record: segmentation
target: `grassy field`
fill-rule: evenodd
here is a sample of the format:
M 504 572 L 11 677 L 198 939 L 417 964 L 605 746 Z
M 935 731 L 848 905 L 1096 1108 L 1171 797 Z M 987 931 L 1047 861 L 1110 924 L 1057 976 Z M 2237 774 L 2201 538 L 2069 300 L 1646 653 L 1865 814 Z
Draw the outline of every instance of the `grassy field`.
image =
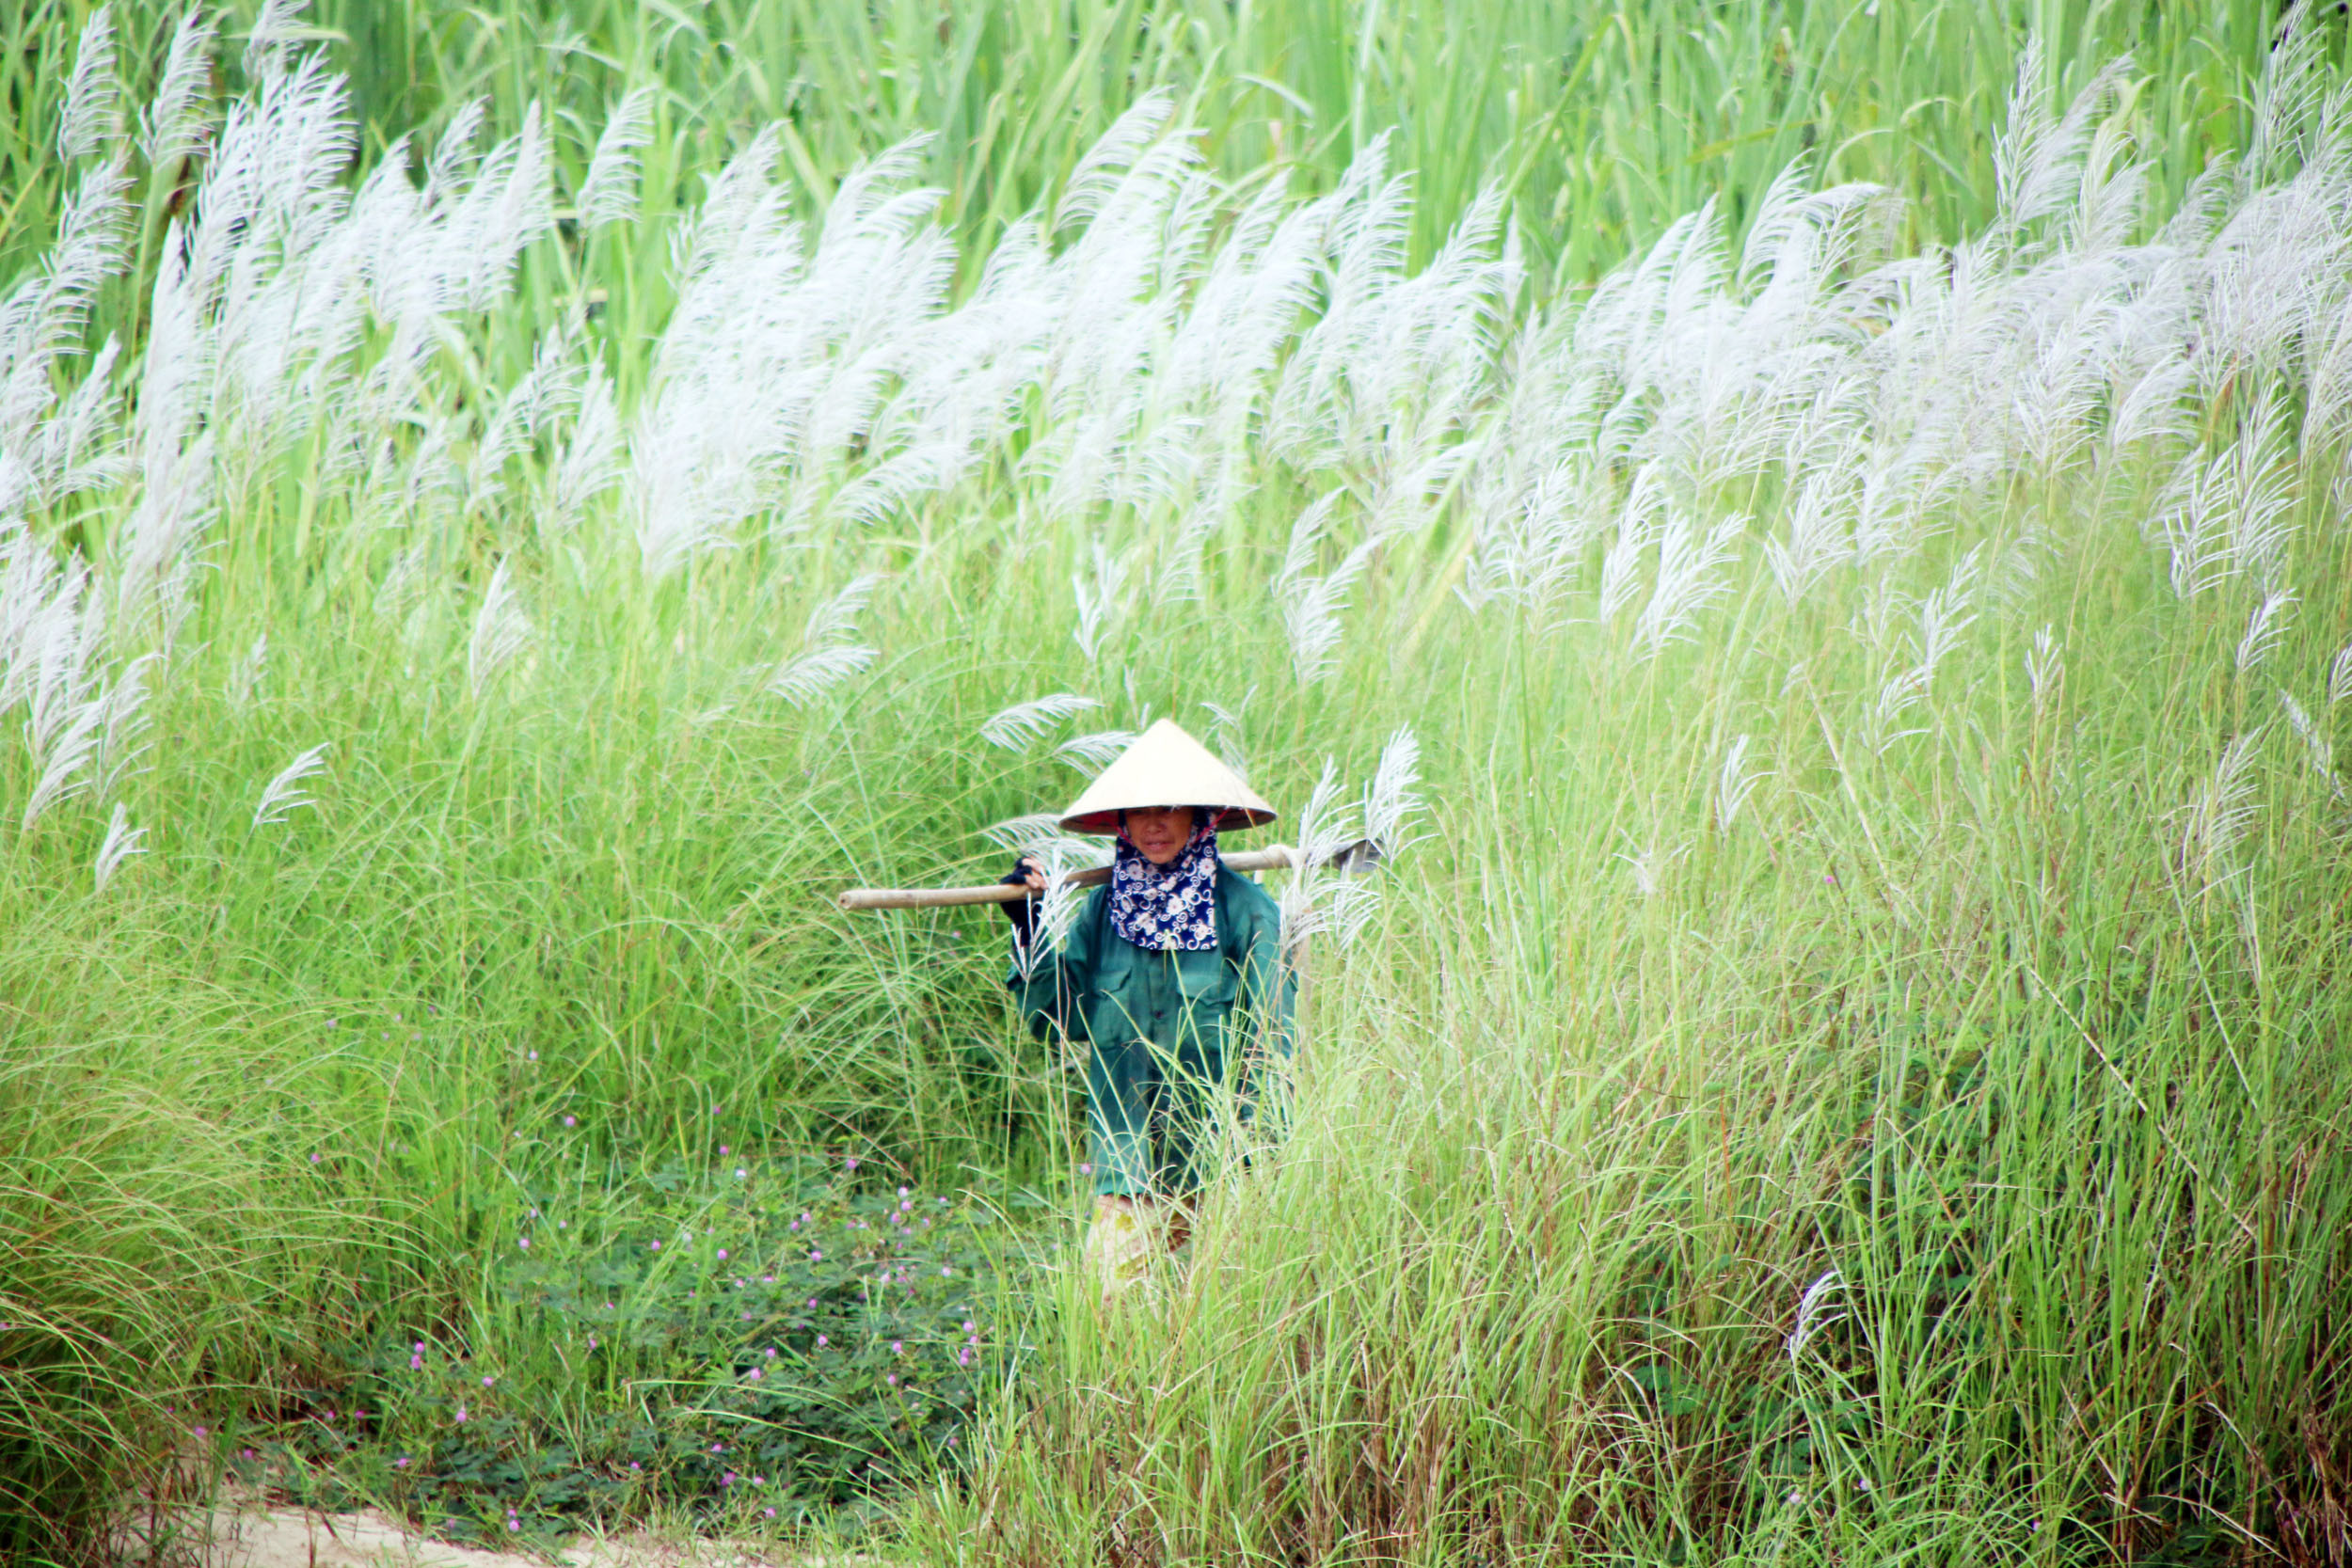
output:
M 2344 722 L 2352 714 L 2352 121 L 2343 19 L 2249 6 L 1143 4 L 347 7 L 307 12 L 32 5 L 8 25 L 0 336 L 0 1558 L 82 1560 L 134 1496 L 188 1499 L 232 1474 L 323 1500 L 377 1496 L 443 1532 L 552 1540 L 582 1519 L 681 1513 L 729 1530 L 874 1538 L 915 1560 L 980 1564 L 2352 1561 L 2352 1177 Z M 1068 1272 L 1073 1078 L 1005 1016 L 995 914 L 844 915 L 840 886 L 992 878 L 1129 731 L 1168 715 L 1240 762 L 1297 838 L 1348 832 L 1417 745 L 1415 838 L 1359 902 L 1321 879 L 1284 893 L 1315 937 L 1288 1140 L 1216 1192 L 1183 1290 L 1106 1320 Z

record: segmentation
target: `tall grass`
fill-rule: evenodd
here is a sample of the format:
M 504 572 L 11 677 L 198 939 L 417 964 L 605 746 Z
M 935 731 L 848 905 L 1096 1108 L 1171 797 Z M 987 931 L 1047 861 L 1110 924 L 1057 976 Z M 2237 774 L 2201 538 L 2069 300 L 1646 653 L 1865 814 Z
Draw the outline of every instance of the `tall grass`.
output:
M 1585 284 L 1712 195 L 1740 221 L 1778 171 L 1804 154 L 1826 180 L 1867 179 L 1905 190 L 1917 234 L 1946 240 L 1981 226 L 1994 209 L 1990 138 L 2028 33 L 2041 38 L 2044 84 L 2068 97 L 2117 54 L 2133 53 L 2156 187 L 2173 193 L 2246 131 L 2240 103 L 2279 26 L 2276 5 L 2238 0 L 2196 7 L 2057 0 L 1993 7 L 1947 0 L 1822 5 L 1648 3 L 1471 5 L 1317 0 L 850 6 L 793 0 L 676 8 L 516 0 L 459 8 L 426 0 L 320 0 L 305 16 L 338 46 L 362 145 L 371 158 L 399 135 L 437 134 L 467 103 L 485 103 L 491 125 L 512 131 L 532 103 L 543 103 L 564 159 L 580 158 L 624 92 L 649 87 L 658 144 L 646 171 L 650 210 L 664 214 L 695 199 L 695 176 L 772 121 L 792 180 L 822 192 L 881 148 L 928 134 L 922 177 L 944 189 L 943 214 L 980 256 L 1144 92 L 1171 90 L 1216 167 L 1236 180 L 1289 166 L 1327 185 L 1377 135 L 1391 132 L 1416 181 L 1413 257 L 1425 260 L 1482 185 L 1501 184 L 1541 275 Z M 23 9 L 4 58 L 17 119 L 0 151 L 0 263 L 44 244 L 62 192 L 50 138 L 88 0 L 42 0 Z M 154 0 L 115 4 L 123 74 L 144 97 L 182 8 Z M 232 40 L 254 20 L 250 0 L 217 11 Z M 234 51 L 222 51 L 221 78 L 239 79 Z
M 228 43 L 122 13 L 117 42 L 54 11 L 8 55 L 26 105 L 11 244 L 46 246 L 0 317 L 0 695 L 24 738 L 0 754 L 7 833 L 0 1546 L 58 1553 L 276 1389 L 331 1372 L 335 1346 L 429 1325 L 489 1363 L 531 1363 L 484 1281 L 567 1116 L 616 1182 L 720 1145 L 844 1150 L 934 1182 L 979 1169 L 1065 1194 L 1067 1079 L 1001 1016 L 994 917 L 847 918 L 834 887 L 979 873 L 1124 730 L 1176 714 L 1295 810 L 1332 758 L 1352 788 L 1400 724 L 1418 735 L 1435 832 L 1318 944 L 1290 1143 L 1219 1195 L 1184 1289 L 1107 1323 L 1075 1296 L 1045 1313 L 970 1481 L 909 1516 L 917 1551 L 971 1561 L 1824 1560 L 2345 1555 L 2344 1022 L 2341 720 L 2352 699 L 2344 509 L 2352 160 L 2334 26 L 2246 9 L 2042 8 L 2046 51 L 1962 8 L 1862 12 L 1266 10 L 958 12 L 713 9 L 705 33 L 622 9 L 572 14 L 580 50 L 548 51 L 537 12 L 387 13 L 348 93 L 338 50 L 278 12 Z M 181 85 L 142 118 L 109 74 Z M 1540 65 L 1488 43 L 1549 27 Z

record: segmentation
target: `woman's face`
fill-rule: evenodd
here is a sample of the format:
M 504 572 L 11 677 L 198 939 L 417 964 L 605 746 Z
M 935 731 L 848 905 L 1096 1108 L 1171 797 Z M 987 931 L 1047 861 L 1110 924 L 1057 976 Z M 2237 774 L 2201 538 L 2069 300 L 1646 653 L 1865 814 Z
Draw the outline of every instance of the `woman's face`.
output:
M 1187 806 L 1154 808 L 1131 808 L 1124 813 L 1126 834 L 1143 855 L 1155 865 L 1167 865 L 1175 861 L 1192 836 L 1195 808 Z

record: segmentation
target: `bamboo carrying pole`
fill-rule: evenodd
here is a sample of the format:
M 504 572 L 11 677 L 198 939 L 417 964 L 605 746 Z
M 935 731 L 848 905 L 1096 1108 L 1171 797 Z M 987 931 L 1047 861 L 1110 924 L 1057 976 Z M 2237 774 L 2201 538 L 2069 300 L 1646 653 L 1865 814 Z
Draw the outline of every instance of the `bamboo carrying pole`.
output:
M 922 889 L 850 889 L 840 895 L 839 903 L 845 911 L 936 908 L 1014 902 L 1033 895 L 1025 884 L 1001 882 L 971 887 Z M 1295 863 L 1295 851 L 1287 845 L 1277 845 L 1220 857 L 1225 867 L 1240 872 L 1290 868 Z M 1068 879 L 1073 885 L 1090 886 L 1106 881 L 1111 875 L 1108 865 L 1079 871 Z

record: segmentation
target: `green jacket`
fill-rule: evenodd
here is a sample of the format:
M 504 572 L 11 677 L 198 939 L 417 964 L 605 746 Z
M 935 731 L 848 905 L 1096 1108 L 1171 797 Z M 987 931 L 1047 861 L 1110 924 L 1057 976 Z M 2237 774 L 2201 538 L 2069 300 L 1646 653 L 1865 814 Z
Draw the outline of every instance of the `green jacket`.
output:
M 1024 1021 L 1041 1039 L 1061 1033 L 1090 1045 L 1088 1073 L 1089 1138 L 1095 1192 L 1100 1195 L 1182 1194 L 1198 1190 L 1207 1174 L 1196 1155 L 1209 1128 L 1216 1087 L 1231 1080 L 1243 1121 L 1252 1115 L 1250 1061 L 1260 1053 L 1289 1057 L 1296 981 L 1280 960 L 1279 907 L 1263 887 L 1220 865 L 1215 894 L 1216 950 L 1164 952 L 1140 948 L 1112 933 L 1107 918 L 1108 886 L 1095 888 L 1058 947 L 1041 955 L 1026 980 L 1016 966 L 1007 978 Z

